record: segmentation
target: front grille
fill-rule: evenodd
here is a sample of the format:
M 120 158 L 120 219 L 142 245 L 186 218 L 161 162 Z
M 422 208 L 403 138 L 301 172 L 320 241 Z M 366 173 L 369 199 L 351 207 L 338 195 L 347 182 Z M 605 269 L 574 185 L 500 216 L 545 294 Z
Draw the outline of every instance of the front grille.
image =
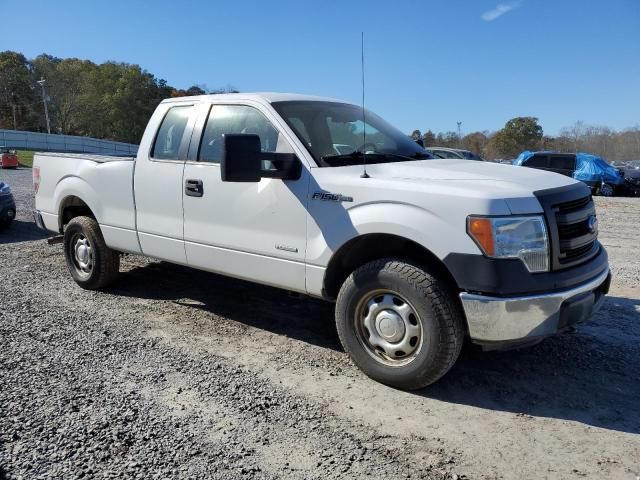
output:
M 558 225 L 558 232 L 560 237 L 570 238 L 583 235 L 589 233 L 588 219 L 577 223 L 569 224 Z
M 535 193 L 545 212 L 549 233 L 551 256 L 551 270 L 560 270 L 572 267 L 585 262 L 597 254 L 599 250 L 599 244 L 597 240 L 597 230 L 593 231 L 590 225 L 590 220 L 595 213 L 594 203 L 591 197 L 589 188 L 583 184 L 575 184 L 570 186 L 536 192 Z
M 564 211 L 571 211 L 579 209 L 589 205 L 592 201 L 591 195 L 586 197 L 580 198 L 573 200 L 561 203 L 557 205 L 554 205 L 554 208 L 560 209 Z
M 553 205 L 558 235 L 558 254 L 557 259 L 560 264 L 574 264 L 582 259 L 590 256 L 596 244 L 597 236 L 597 230 L 593 231 L 589 225 L 590 219 L 595 214 L 595 210 L 591 195 L 585 197 Z
M 593 247 L 593 242 L 588 244 L 581 247 L 578 247 L 566 253 L 566 256 L 564 260 L 564 264 L 568 261 L 573 261 L 581 257 L 586 255 L 590 252 Z

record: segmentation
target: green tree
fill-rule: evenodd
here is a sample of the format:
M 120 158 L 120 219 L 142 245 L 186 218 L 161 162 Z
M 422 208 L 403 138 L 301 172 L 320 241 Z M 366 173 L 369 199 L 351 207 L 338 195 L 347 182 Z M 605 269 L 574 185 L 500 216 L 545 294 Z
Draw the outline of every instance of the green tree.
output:
M 83 99 L 86 92 L 88 76 L 98 68 L 95 64 L 89 61 L 72 58 L 68 59 L 59 59 L 45 55 L 42 55 L 33 60 L 35 78 L 46 78 L 47 92 L 50 99 L 50 114 L 54 131 L 58 131 L 65 134 L 71 134 L 82 133 L 82 127 L 81 110 L 87 106 L 83 104 Z
M 514 157 L 524 150 L 534 150 L 539 147 L 543 136 L 543 130 L 536 117 L 517 117 L 506 122 L 505 127 L 497 132 L 491 139 L 493 149 L 500 155 L 510 158 Z
M 57 64 L 62 61 L 60 58 L 45 54 L 41 54 L 31 61 L 31 66 L 32 70 L 31 81 L 34 87 L 34 91 L 35 95 L 33 107 L 34 111 L 37 112 L 37 129 L 41 131 L 46 131 L 46 125 L 41 87 L 36 82 L 41 79 L 45 79 L 46 83 L 45 92 L 47 96 L 48 111 L 50 120 L 51 131 L 54 133 L 59 131 L 58 114 L 55 98 L 51 94 L 51 81 L 54 76 Z
M 192 96 L 203 95 L 207 93 L 203 87 L 196 85 L 194 85 L 185 90 L 181 89 L 173 89 L 170 96 L 175 97 Z
M 434 146 L 437 146 L 451 148 L 458 148 L 459 143 L 457 133 L 451 131 L 444 133 L 438 133 L 435 138 L 435 142 Z
M 414 141 L 416 141 L 422 138 L 422 133 L 419 131 L 421 130 L 416 129 L 410 134 L 410 138 Z
M 137 65 L 108 62 L 87 73 L 85 88 L 81 99 L 80 120 L 79 124 L 82 134 L 102 138 L 108 138 L 138 144 L 149 118 L 160 101 L 171 95 L 171 90 L 164 81 L 158 81 L 154 76 Z
M 30 64 L 22 54 L 10 51 L 0 52 L 0 128 L 25 128 L 33 123 L 33 108 L 34 95 L 32 87 Z
M 483 132 L 473 132 L 463 137 L 461 142 L 462 148 L 473 152 L 479 155 L 484 155 L 485 148 L 488 141 L 487 134 Z
M 436 137 L 434 133 L 430 130 L 429 130 L 423 134 L 423 140 L 425 147 L 429 147 L 430 146 L 435 145 Z

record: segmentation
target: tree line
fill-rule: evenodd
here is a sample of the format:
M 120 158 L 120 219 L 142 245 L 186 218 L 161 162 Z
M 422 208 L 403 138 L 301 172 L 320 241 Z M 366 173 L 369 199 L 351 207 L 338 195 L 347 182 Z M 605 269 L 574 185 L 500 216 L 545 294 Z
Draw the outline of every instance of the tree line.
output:
M 115 62 L 99 64 L 75 58 L 58 58 L 44 53 L 30 60 L 20 53 L 11 51 L 0 52 L 0 128 L 46 132 L 47 128 L 43 98 L 43 88 L 37 81 L 44 79 L 44 93 L 47 104 L 51 133 L 87 136 L 133 143 L 139 142 L 149 118 L 159 102 L 166 98 L 229 91 L 233 91 L 232 87 L 210 91 L 203 86 L 195 85 L 185 90 L 172 87 L 163 79 L 159 79 L 138 65 Z
M 31 60 L 19 52 L 5 51 L 0 53 L 0 128 L 46 132 L 47 126 L 44 112 L 43 91 L 38 80 L 45 79 L 44 92 L 49 115 L 51 132 L 138 143 L 149 118 L 159 102 L 165 98 L 234 91 L 233 87 L 211 90 L 198 84 L 186 89 L 178 89 L 137 65 L 110 61 L 100 64 L 75 58 L 58 58 L 44 53 Z M 584 151 L 612 160 L 640 159 L 640 126 L 617 132 L 607 127 L 587 125 L 581 122 L 562 129 L 556 137 L 544 135 L 542 127 L 536 117 L 516 117 L 506 122 L 505 127 L 495 132 L 479 131 L 459 137 L 456 132 L 437 133 L 414 130 L 410 136 L 416 140 L 421 138 L 426 146 L 441 146 L 471 150 L 488 159 L 512 159 L 524 150 L 555 150 L 571 152 Z
M 562 128 L 556 137 L 545 135 L 537 117 L 517 117 L 507 121 L 504 127 L 496 132 L 478 131 L 460 137 L 454 132 L 439 133 L 435 134 L 429 129 L 424 133 L 415 129 L 409 136 L 415 140 L 422 139 L 426 147 L 438 146 L 470 150 L 489 160 L 512 159 L 525 150 L 551 150 L 565 152 L 585 152 L 597 155 L 611 161 L 619 161 L 640 159 L 640 125 L 618 132 L 604 126 L 588 125 L 580 121 L 571 126 Z

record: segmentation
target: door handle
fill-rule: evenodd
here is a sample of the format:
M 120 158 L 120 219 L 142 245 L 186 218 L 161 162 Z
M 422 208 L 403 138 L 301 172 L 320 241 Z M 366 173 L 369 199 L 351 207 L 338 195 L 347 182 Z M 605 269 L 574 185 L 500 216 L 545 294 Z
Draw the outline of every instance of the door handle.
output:
M 185 193 L 187 196 L 198 197 L 202 197 L 204 193 L 203 184 L 202 180 L 196 179 L 187 179 L 185 182 Z

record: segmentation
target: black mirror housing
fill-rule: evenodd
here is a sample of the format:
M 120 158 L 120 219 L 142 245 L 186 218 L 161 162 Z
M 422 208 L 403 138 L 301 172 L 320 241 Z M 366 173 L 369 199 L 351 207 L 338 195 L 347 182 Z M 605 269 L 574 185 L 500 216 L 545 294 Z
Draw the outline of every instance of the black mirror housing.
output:
M 221 161 L 221 179 L 225 182 L 259 182 L 261 178 L 261 145 L 259 136 L 251 134 L 224 134 L 224 140 L 223 153 Z
M 285 180 L 295 180 L 301 178 L 302 164 L 296 155 L 292 153 L 284 153 L 262 152 L 260 139 L 258 135 L 250 134 L 224 134 L 224 149 L 221 162 L 221 179 L 225 182 L 258 182 L 263 178 L 273 178 Z M 263 161 L 270 161 L 273 168 L 264 168 Z

